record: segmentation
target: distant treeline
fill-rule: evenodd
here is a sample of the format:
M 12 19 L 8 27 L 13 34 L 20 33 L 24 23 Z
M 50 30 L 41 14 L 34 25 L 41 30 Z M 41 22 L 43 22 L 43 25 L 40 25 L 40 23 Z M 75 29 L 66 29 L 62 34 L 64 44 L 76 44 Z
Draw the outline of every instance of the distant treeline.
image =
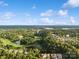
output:
M 59 29 L 66 28 L 75 29 L 79 29 L 79 25 L 0 25 L 0 29 L 12 29 L 21 28 L 19 29 L 24 28 L 26 29 L 27 27 L 28 29 L 31 28 L 39 29 L 50 28 Z

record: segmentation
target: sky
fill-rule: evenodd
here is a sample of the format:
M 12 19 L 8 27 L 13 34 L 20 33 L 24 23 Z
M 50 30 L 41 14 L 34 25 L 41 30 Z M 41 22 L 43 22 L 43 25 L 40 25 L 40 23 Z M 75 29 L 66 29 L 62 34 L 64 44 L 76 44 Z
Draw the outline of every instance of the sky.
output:
M 79 25 L 79 0 L 0 0 L 0 25 Z

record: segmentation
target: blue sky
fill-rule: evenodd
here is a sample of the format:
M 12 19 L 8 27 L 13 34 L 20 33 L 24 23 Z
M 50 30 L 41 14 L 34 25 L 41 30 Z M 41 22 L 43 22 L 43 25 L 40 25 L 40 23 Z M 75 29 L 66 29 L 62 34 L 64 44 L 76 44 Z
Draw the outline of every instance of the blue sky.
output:
M 0 25 L 79 25 L 79 0 L 0 0 Z

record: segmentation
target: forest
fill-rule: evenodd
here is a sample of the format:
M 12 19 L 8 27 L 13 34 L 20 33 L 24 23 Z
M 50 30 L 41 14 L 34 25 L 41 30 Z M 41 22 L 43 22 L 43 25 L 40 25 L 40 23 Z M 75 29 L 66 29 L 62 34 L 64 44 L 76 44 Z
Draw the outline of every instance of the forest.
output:
M 79 59 L 79 29 L 38 29 L 33 28 L 29 29 L 0 29 L 0 59 Z

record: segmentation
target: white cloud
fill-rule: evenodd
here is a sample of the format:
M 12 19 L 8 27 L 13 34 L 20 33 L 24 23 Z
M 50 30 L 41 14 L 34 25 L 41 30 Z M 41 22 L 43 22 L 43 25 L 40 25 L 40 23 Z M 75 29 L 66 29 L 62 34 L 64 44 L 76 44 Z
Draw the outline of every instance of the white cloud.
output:
M 53 11 L 54 10 L 51 9 L 47 10 L 47 11 L 40 14 L 42 16 L 49 17 L 47 16 L 52 16 L 53 15 Z
M 58 13 L 58 15 L 63 16 L 67 16 L 68 15 L 68 11 L 66 10 L 59 10 Z
M 26 17 L 30 17 L 32 15 L 28 13 L 25 14 Z
M 0 5 L 1 7 L 5 7 L 8 6 L 8 3 L 3 2 L 5 1 L 0 1 Z
M 49 24 L 52 25 L 53 24 L 53 20 L 48 18 L 41 18 L 40 20 L 42 24 L 49 25 Z
M 36 9 L 36 5 L 34 4 L 33 3 L 32 9 Z
M 16 16 L 14 13 L 10 12 L 3 12 L 5 13 L 0 13 L 0 24 L 4 24 L 2 25 L 6 24 L 10 24 L 14 22 L 11 20 L 14 20 L 14 16 Z
M 33 19 L 28 19 L 27 24 L 30 25 L 36 25 L 37 24 L 37 20 L 32 18 Z
M 28 14 L 26 14 L 24 20 L 21 21 L 26 25 L 36 25 L 37 23 L 40 24 L 36 21 L 39 21 L 37 19 L 32 17 L 32 15 Z
M 59 21 L 54 22 L 55 25 L 67 25 L 67 23 L 65 22 Z
M 26 16 L 25 21 L 22 21 L 28 25 L 52 25 L 53 24 L 53 20 L 46 17 L 47 18 L 38 18 L 40 19 L 36 18 L 30 17 L 29 18 L 27 17 Z
M 70 23 L 73 24 L 76 22 L 75 18 L 71 16 L 70 19 Z
M 79 0 L 69 0 L 64 4 L 64 8 L 68 9 L 69 8 L 79 7 Z
M 8 20 L 14 17 L 15 16 L 16 16 L 14 13 L 10 12 L 7 12 L 0 14 L 0 20 L 4 20 L 2 21 L 7 20 Z

